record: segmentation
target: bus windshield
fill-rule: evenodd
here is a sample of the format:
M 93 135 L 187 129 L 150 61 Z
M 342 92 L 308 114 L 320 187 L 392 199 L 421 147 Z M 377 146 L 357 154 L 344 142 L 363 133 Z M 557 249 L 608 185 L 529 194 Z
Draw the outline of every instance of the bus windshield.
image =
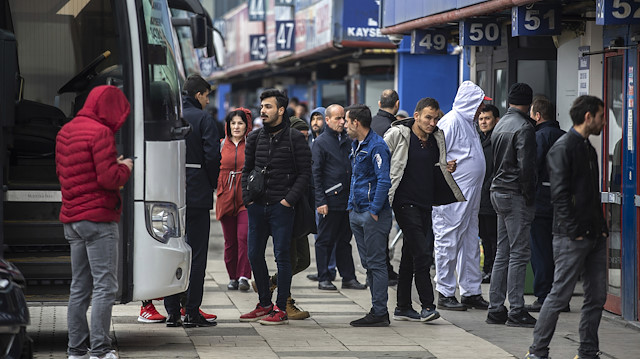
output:
M 165 140 L 171 139 L 170 129 L 180 125 L 178 117 L 181 106 L 180 89 L 178 69 L 175 59 L 176 55 L 174 46 L 175 42 L 173 36 L 170 14 L 165 1 L 152 1 L 142 0 L 146 34 L 143 40 L 147 42 L 143 46 L 148 66 L 147 77 L 150 101 L 149 111 L 145 111 L 145 135 L 146 139 Z

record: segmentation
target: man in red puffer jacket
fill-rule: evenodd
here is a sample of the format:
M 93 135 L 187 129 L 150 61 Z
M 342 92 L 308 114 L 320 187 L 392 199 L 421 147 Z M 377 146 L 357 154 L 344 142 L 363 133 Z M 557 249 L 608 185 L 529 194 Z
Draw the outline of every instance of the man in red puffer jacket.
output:
M 98 86 L 91 91 L 83 107 L 72 121 L 63 126 L 56 137 L 56 171 L 61 185 L 62 201 L 60 219 L 64 226 L 65 238 L 69 241 L 71 250 L 72 276 L 68 309 L 68 354 L 70 358 L 89 358 L 88 348 L 91 347 L 91 356 L 106 359 L 118 358 L 112 348 L 109 333 L 112 309 L 117 293 L 118 223 L 122 209 L 119 189 L 128 181 L 134 162 L 117 155 L 114 134 L 122 126 L 130 112 L 130 106 L 124 94 L 115 86 Z M 90 329 L 87 322 L 86 313 L 90 303 L 92 307 Z

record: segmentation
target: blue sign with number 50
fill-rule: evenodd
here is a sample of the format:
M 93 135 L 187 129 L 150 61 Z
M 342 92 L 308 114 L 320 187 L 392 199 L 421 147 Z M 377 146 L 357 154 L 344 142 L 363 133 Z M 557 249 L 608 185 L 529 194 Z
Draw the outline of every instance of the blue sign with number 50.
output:
M 496 21 L 473 19 L 471 20 L 466 20 L 460 23 L 460 42 L 462 46 L 500 46 L 501 42 L 501 30 L 500 25 Z
M 559 6 L 552 6 L 537 4 L 532 5 L 512 7 L 512 36 L 527 36 L 550 35 L 559 35 L 561 32 L 561 21 L 560 17 L 561 12 Z
M 638 1 L 630 0 L 597 0 L 596 5 L 596 24 L 600 25 L 623 24 L 636 24 L 640 23 L 640 4 Z

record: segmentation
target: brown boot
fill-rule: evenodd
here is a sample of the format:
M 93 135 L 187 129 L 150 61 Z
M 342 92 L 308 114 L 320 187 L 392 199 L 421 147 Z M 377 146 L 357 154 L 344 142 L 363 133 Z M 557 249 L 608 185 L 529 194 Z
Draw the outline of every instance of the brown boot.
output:
M 293 297 L 288 297 L 286 305 L 286 311 L 287 315 L 290 320 L 302 320 L 310 317 L 310 315 L 308 311 L 303 311 L 298 308 L 295 305 L 295 301 L 291 298 Z
M 271 294 L 273 294 L 273 293 L 277 287 L 277 277 L 275 276 L 270 276 L 269 279 L 269 285 L 270 285 L 269 289 Z M 256 294 L 258 291 L 257 286 L 255 280 L 252 280 L 251 282 L 251 286 Z

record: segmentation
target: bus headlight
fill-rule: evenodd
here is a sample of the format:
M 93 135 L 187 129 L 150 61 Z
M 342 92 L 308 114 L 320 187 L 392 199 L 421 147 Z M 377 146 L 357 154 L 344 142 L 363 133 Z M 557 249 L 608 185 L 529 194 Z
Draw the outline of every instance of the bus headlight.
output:
M 181 231 L 178 207 L 174 203 L 156 202 L 148 202 L 145 207 L 146 217 L 146 226 L 149 233 L 153 238 L 163 243 L 167 243 L 170 238 L 175 238 L 180 237 Z

